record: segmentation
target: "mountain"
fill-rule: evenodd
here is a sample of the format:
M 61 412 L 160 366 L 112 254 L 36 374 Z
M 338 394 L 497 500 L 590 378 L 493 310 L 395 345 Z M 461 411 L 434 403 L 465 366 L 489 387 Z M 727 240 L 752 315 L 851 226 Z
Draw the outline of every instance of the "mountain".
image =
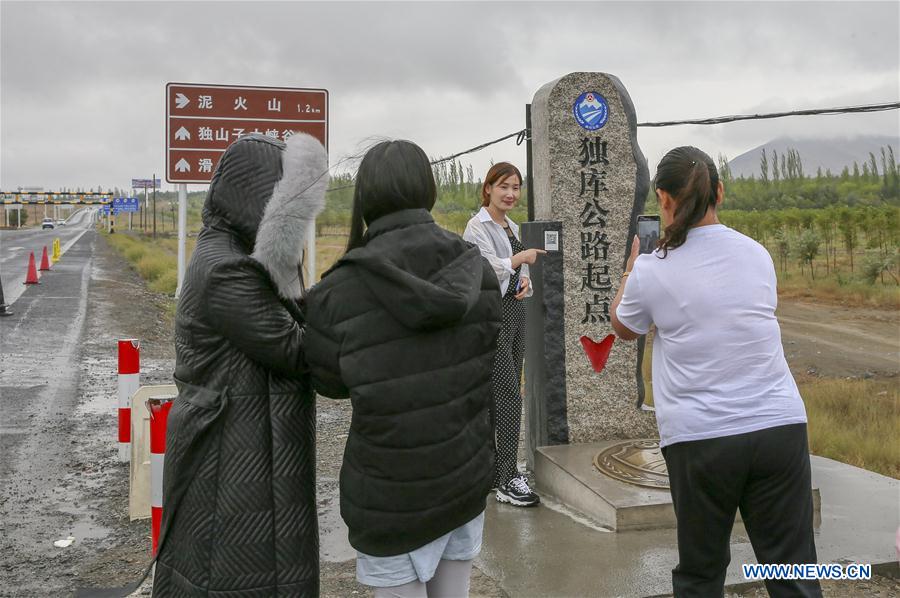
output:
M 853 161 L 857 161 L 861 170 L 864 162 L 868 162 L 870 152 L 876 156 L 879 174 L 882 169 L 880 152 L 882 147 L 893 146 L 895 158 L 900 162 L 900 136 L 859 136 L 854 138 L 808 139 L 799 139 L 787 137 L 778 138 L 748 151 L 728 161 L 733 177 L 750 176 L 760 177 L 760 160 L 764 147 L 770 164 L 769 176 L 772 177 L 772 151 L 776 151 L 779 157 L 786 154 L 789 148 L 798 151 L 803 165 L 803 171 L 806 176 L 815 176 L 818 168 L 822 168 L 823 173 L 829 168 L 834 175 L 839 175 L 845 165 L 852 169 Z

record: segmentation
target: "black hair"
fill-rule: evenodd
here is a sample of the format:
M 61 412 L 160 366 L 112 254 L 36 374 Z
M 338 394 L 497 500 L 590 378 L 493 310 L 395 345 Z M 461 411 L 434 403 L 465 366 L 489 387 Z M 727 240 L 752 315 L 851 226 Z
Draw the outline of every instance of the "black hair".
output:
M 689 229 L 703 219 L 709 207 L 715 209 L 719 179 L 717 170 L 711 158 L 701 150 L 690 146 L 682 146 L 669 151 L 659 163 L 654 181 L 654 188 L 668 192 L 675 201 L 673 221 L 666 226 L 664 233 L 658 244 L 658 248 L 663 250 L 663 258 L 667 255 L 668 249 L 677 248 L 685 243 Z
M 419 146 L 408 140 L 382 141 L 372 147 L 363 157 L 356 176 L 350 234 L 346 251 L 365 245 L 364 228 L 379 218 L 399 210 L 423 208 L 431 211 L 436 199 L 436 187 L 430 163 L 426 154 Z

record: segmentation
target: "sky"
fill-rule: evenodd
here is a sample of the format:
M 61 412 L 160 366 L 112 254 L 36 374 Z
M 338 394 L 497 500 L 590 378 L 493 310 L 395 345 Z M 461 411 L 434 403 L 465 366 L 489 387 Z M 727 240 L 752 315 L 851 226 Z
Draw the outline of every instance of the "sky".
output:
M 524 128 L 524 107 L 542 85 L 574 71 L 616 74 L 627 88 L 641 122 L 900 101 L 900 2 L 414 2 L 16 2 L 1 0 L 0 5 L 0 191 L 39 186 L 48 191 L 79 187 L 128 188 L 132 178 L 165 177 L 165 89 L 168 82 L 232 85 L 323 88 L 329 90 L 329 156 L 336 171 L 354 168 L 352 158 L 378 138 L 410 138 L 433 157 L 449 155 Z M 735 156 L 779 136 L 838 138 L 867 134 L 896 135 L 900 127 L 899 111 L 856 115 L 799 117 L 708 126 L 639 128 L 637 138 L 653 172 L 664 152 L 678 145 L 692 144 L 713 155 Z M 493 161 L 511 161 L 525 168 L 525 148 L 510 140 L 461 158 L 480 178 Z

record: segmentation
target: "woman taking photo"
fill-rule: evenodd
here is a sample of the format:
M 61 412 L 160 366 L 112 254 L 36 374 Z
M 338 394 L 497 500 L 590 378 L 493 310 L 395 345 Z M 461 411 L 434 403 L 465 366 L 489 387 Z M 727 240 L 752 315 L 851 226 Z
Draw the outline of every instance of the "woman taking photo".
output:
M 529 264 L 534 264 L 538 254 L 546 252 L 536 249 L 524 249 L 519 238 L 518 227 L 507 215 L 519 201 L 522 178 L 519 171 L 513 164 L 502 162 L 492 166 L 486 175 L 482 188 L 482 208 L 467 224 L 463 238 L 476 245 L 490 264 L 500 283 L 503 323 L 499 337 L 493 372 L 496 448 L 497 455 L 492 487 L 496 489 L 496 501 L 524 507 L 535 506 L 540 502 L 538 495 L 532 491 L 525 476 L 518 471 L 517 464 L 522 409 L 521 374 L 524 351 L 525 298 L 533 295 L 529 277 Z
M 729 540 L 738 508 L 759 563 L 815 563 L 811 481 L 804 405 L 784 357 L 776 311 L 776 276 L 771 257 L 763 246 L 718 222 L 717 207 L 723 201 L 724 189 L 712 160 L 696 147 L 679 147 L 667 153 L 658 166 L 654 185 L 666 227 L 654 253 L 638 255 L 638 238 L 634 238 L 624 277 L 612 307 L 612 325 L 618 337 L 630 341 L 656 327 L 653 349 L 652 372 L 657 421 L 676 515 L 679 562 L 673 572 L 674 596 L 721 596 L 730 559 Z M 821 596 L 818 582 L 802 580 L 765 580 L 770 596 Z
M 350 544 L 358 551 L 357 578 L 361 583 L 375 587 L 375 597 L 467 596 L 472 562 L 480 551 L 485 505 L 493 471 L 493 444 L 491 422 L 491 366 L 501 319 L 497 279 L 476 248 L 436 225 L 430 213 L 437 194 L 428 158 L 418 146 L 406 141 L 384 141 L 366 153 L 357 173 L 349 248 L 307 296 L 307 356 L 315 388 L 324 396 L 352 399 L 353 413 L 340 476 L 341 514 L 348 527 Z

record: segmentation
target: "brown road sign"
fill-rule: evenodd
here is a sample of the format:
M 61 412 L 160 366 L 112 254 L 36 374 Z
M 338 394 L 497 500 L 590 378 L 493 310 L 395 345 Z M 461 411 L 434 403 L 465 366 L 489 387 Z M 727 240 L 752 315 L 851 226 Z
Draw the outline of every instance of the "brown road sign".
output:
M 167 150 L 167 181 L 171 183 L 208 183 L 225 148 L 240 137 L 252 133 L 264 134 L 282 140 L 297 132 L 307 133 L 320 140 L 328 148 L 328 90 L 313 89 L 208 85 L 169 83 L 166 88 L 167 106 L 166 146 Z

